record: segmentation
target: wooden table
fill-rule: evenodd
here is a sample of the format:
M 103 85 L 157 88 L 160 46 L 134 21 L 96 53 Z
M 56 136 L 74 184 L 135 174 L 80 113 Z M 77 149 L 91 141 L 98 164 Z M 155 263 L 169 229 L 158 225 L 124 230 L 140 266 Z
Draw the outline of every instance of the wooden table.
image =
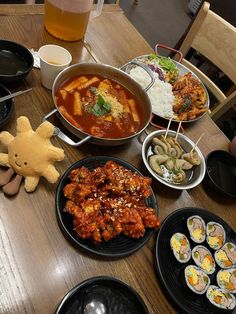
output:
M 1 284 L 0 305 L 0 313 L 40 313 L 44 314 L 53 313 L 61 299 L 73 286 L 86 279 L 94 276 L 105 275 L 113 276 L 124 281 L 131 286 L 140 294 L 151 313 L 175 313 L 176 311 L 163 293 L 155 273 L 153 251 L 155 241 L 154 237 L 141 250 L 125 258 L 114 260 L 106 258 L 97 258 L 72 247 L 62 234 L 58 226 L 55 213 L 55 204 L 54 200 L 56 185 L 49 184 L 46 180 L 42 179 L 35 193 L 27 194 L 22 186 L 18 196 L 8 198 L 0 191 L 0 280 Z M 36 50 L 41 46 L 48 43 L 56 44 L 66 47 L 72 54 L 74 63 L 82 61 L 101 62 L 110 64 L 118 67 L 137 56 L 153 52 L 152 50 L 137 31 L 128 21 L 121 10 L 117 5 L 106 5 L 101 16 L 91 21 L 84 42 L 68 43 L 60 41 L 52 37 L 43 29 L 43 5 L 0 5 L 0 35 L 1 39 L 13 40 Z M 204 188 L 200 185 L 192 190 L 180 192 L 173 190 L 153 181 L 153 187 L 157 197 L 159 208 L 159 216 L 161 221 L 169 214 L 181 207 L 194 206 L 208 209 L 221 217 L 236 230 L 236 216 L 235 203 Z M 31 86 L 33 91 L 15 99 L 15 112 L 12 119 L 4 128 L 15 136 L 16 118 L 22 115 L 28 116 L 34 129 L 41 123 L 43 117 L 54 108 L 51 93 L 43 88 L 40 83 L 40 73 L 38 69 L 34 69 L 20 85 L 8 86 L 12 92 Z M 136 139 L 129 144 L 113 148 L 98 147 L 88 144 L 75 148 L 69 146 L 58 139 L 54 137 L 53 144 L 64 149 L 66 156 L 65 160 L 57 164 L 57 168 L 61 174 L 73 163 L 82 158 L 91 155 L 101 155 L 116 156 L 124 159 L 140 169 L 144 174 L 148 174 L 142 162 L 141 155 L 141 145 Z M 188 127 L 185 133 L 195 142 L 201 133 L 206 133 L 199 145 L 204 155 L 215 149 L 228 149 L 228 140 L 207 115 L 204 118 Z M 149 126 L 148 131 L 154 130 Z

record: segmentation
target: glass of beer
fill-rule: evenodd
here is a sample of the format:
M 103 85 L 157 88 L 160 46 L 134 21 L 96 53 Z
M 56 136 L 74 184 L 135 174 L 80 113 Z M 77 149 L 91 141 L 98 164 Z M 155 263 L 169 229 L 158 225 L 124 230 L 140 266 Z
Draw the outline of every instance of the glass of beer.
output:
M 76 41 L 81 39 L 84 37 L 87 27 L 89 19 L 90 13 L 92 11 L 92 18 L 101 14 L 101 13 L 104 0 L 98 0 L 96 9 L 93 13 L 92 9 L 93 5 L 93 0 L 45 0 L 45 11 L 44 24 L 47 31 L 53 36 L 62 40 L 69 41 Z

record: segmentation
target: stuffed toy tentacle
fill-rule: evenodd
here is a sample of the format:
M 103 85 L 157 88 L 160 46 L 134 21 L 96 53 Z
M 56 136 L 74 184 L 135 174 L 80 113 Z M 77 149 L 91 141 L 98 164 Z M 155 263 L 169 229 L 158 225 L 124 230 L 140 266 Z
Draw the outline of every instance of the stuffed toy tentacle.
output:
M 53 165 L 49 165 L 43 170 L 42 175 L 43 176 L 51 183 L 55 183 L 58 179 L 59 177 L 59 173 Z
M 2 153 L 0 153 L 0 164 L 1 166 L 5 166 L 10 167 L 8 154 Z
M 9 132 L 5 131 L 4 131 L 0 133 L 0 140 L 3 144 L 3 145 L 7 146 L 14 140 L 14 136 L 12 136 Z
M 26 132 L 33 130 L 32 129 L 30 122 L 28 118 L 24 116 L 22 116 L 17 119 L 17 132 L 18 134 Z
M 64 159 L 65 153 L 64 155 L 64 150 L 53 146 L 51 146 L 50 148 L 49 146 L 48 152 L 48 156 L 50 161 L 54 162 L 55 161 L 60 161 Z
M 44 139 L 48 139 L 52 137 L 54 133 L 55 128 L 54 127 L 50 122 L 46 121 L 44 122 L 37 128 L 35 132 L 42 138 Z
M 33 192 L 36 188 L 39 182 L 40 177 L 38 176 L 28 176 L 26 177 L 25 178 L 25 184 L 24 186 L 26 191 L 29 192 Z

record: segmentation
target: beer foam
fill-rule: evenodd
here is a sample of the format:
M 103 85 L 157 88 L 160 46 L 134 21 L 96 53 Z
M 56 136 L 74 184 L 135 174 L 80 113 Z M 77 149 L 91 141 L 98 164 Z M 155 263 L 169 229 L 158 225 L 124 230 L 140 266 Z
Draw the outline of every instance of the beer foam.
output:
M 68 1 L 62 0 L 47 0 L 48 2 L 59 9 L 63 11 L 74 13 L 84 13 L 90 11 L 91 11 L 93 2 L 93 0 L 72 0 Z

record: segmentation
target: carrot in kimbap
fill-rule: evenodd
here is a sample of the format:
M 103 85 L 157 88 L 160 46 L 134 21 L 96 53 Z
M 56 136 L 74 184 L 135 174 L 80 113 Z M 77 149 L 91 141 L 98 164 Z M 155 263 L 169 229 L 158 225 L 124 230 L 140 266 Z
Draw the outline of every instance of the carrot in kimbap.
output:
M 236 247 L 232 242 L 228 242 L 224 244 L 222 248 L 216 251 L 214 257 L 215 255 L 215 260 L 218 265 L 222 268 L 225 269 L 230 268 L 236 266 Z
M 218 223 L 211 221 L 212 222 L 208 222 L 206 228 L 206 233 L 207 237 L 206 240 L 208 244 L 211 248 L 215 250 L 219 249 L 223 246 L 226 237 L 224 227 Z
M 224 289 L 231 293 L 236 293 L 236 268 L 232 268 L 228 269 L 220 270 L 217 274 L 217 284 L 218 284 L 220 288 Z
M 201 243 L 204 242 L 206 236 L 205 232 L 205 228 L 206 229 L 204 220 L 199 216 L 195 215 L 196 216 L 192 216 L 187 219 L 187 226 L 192 240 L 197 243 Z
M 227 310 L 231 310 L 235 308 L 236 304 L 235 298 L 234 295 L 226 291 L 225 290 L 211 284 L 207 290 L 207 291 L 206 295 L 210 302 L 217 307 L 223 309 Z
M 210 279 L 206 273 L 200 268 L 196 266 L 192 265 L 190 265 L 185 268 L 185 280 L 189 288 L 194 292 L 198 294 L 204 294 L 208 288 L 210 284 Z
M 215 261 L 211 253 L 206 247 L 202 245 L 198 245 L 197 247 L 196 245 L 192 251 L 192 257 L 196 264 L 201 268 L 208 274 L 210 274 L 214 273 L 215 269 Z
M 191 249 L 190 244 L 187 238 L 184 234 L 180 233 L 177 233 L 173 234 L 170 240 L 170 245 L 175 257 L 180 263 L 184 263 L 188 262 L 191 257 Z

